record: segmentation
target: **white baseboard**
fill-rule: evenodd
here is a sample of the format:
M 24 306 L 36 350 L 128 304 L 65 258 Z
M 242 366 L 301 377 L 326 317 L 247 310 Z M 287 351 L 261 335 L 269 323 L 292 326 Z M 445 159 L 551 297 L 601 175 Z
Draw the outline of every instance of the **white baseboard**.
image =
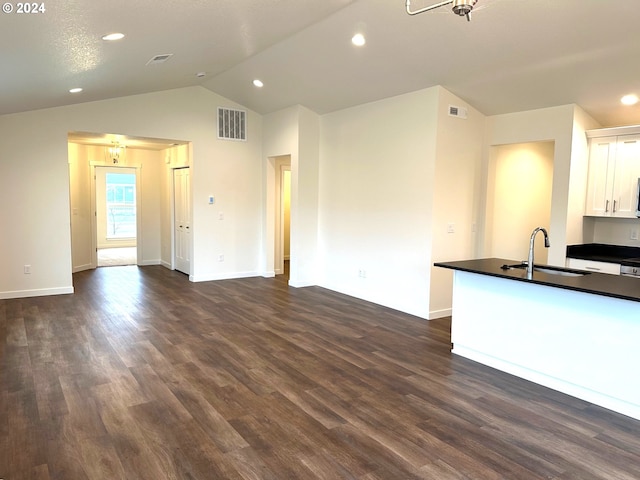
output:
M 62 287 L 46 289 L 41 289 L 25 290 L 4 292 L 0 292 L 0 299 L 6 299 L 23 298 L 54 295 L 73 294 L 74 290 L 73 285 L 68 287 Z
M 72 273 L 76 273 L 82 271 L 89 270 L 95 268 L 90 264 L 86 264 L 84 265 L 74 266 L 72 270 Z
M 295 288 L 302 288 L 306 287 L 317 286 L 317 284 L 313 282 L 297 281 L 293 281 L 289 280 L 288 285 Z
M 172 270 L 172 266 L 171 263 L 163 260 L 160 263 L 160 265 L 168 269 Z
M 193 282 L 197 282 L 210 281 L 230 279 L 247 278 L 252 277 L 262 276 L 262 274 L 253 270 L 248 272 L 232 272 L 220 274 L 208 274 L 195 276 L 190 274 L 189 280 Z
M 145 266 L 160 265 L 162 264 L 161 260 L 157 259 L 158 260 L 147 260 L 140 262 L 138 262 L 138 266 Z
M 545 374 L 519 365 L 496 358 L 469 348 L 454 345 L 452 353 L 485 365 L 558 391 L 628 416 L 640 421 L 640 407 L 636 404 L 619 399 Z
M 367 292 L 358 291 L 344 284 L 334 284 L 325 282 L 317 285 L 320 287 L 369 302 L 423 319 L 428 321 L 431 317 L 431 312 L 426 309 L 411 309 L 390 301 L 386 301 L 379 296 L 374 296 Z M 309 285 L 297 285 L 290 282 L 289 286 L 311 286 Z
M 427 319 L 431 320 L 445 317 L 453 315 L 452 314 L 452 310 L 453 309 L 449 308 L 448 309 L 444 309 L 431 311 L 429 313 L 429 318 Z

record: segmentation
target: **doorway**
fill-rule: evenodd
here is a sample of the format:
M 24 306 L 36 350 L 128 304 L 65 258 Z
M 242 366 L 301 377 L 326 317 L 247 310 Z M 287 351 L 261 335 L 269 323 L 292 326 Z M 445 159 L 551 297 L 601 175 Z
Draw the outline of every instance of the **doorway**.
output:
M 275 180 L 276 204 L 277 208 L 276 213 L 275 238 L 274 245 L 275 249 L 274 254 L 274 269 L 276 275 L 284 275 L 288 277 L 291 258 L 291 235 L 290 222 L 291 200 L 291 157 L 287 155 L 276 157 L 275 164 L 276 175 Z
M 137 260 L 138 184 L 136 168 L 126 167 L 107 167 L 95 166 L 95 225 L 96 267 L 112 266 L 137 265 Z

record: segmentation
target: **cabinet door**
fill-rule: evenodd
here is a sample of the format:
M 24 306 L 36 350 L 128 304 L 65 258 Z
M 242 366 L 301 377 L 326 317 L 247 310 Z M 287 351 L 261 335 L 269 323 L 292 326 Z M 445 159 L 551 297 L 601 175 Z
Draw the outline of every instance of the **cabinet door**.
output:
M 637 202 L 638 178 L 640 175 L 640 135 L 618 136 L 615 158 L 615 168 L 612 200 L 613 204 L 611 214 L 616 217 L 631 218 L 635 218 Z
M 612 202 L 615 158 L 616 144 L 616 137 L 602 137 L 591 139 L 589 149 L 589 158 L 588 181 L 587 196 L 585 210 L 585 215 L 598 216 L 610 216 L 613 207 Z

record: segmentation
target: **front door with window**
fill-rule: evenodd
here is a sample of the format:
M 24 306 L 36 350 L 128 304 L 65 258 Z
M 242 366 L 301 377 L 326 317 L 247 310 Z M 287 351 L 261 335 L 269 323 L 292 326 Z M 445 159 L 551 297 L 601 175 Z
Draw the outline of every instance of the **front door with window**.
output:
M 95 192 L 96 222 L 95 227 L 97 258 L 97 266 L 135 263 L 137 240 L 137 208 L 136 169 L 124 167 L 95 167 Z M 108 254 L 113 258 L 125 255 L 127 259 L 119 263 L 114 260 L 103 262 L 99 259 Z M 134 258 L 133 263 L 130 257 Z

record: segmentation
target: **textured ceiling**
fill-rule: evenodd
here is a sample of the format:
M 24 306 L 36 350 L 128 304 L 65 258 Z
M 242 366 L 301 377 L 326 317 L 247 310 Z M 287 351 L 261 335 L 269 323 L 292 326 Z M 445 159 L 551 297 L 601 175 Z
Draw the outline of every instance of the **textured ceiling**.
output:
M 627 92 L 640 93 L 640 38 L 638 0 L 623 2 L 604 0 L 479 0 L 469 22 L 444 7 L 414 17 L 406 14 L 404 0 L 180 0 L 159 2 L 151 0 L 97 2 L 85 0 L 46 0 L 44 13 L 0 15 L 0 114 L 4 114 L 200 84 L 263 115 L 298 103 L 320 114 L 439 84 L 488 115 L 577 103 L 604 126 L 640 124 L 640 106 L 622 107 L 618 99 Z M 361 48 L 352 47 L 349 39 L 357 30 L 365 34 L 368 42 Z M 100 37 L 115 30 L 127 34 L 124 40 L 107 44 Z M 155 55 L 174 54 L 166 63 L 145 65 Z M 264 80 L 265 88 L 257 89 L 250 83 L 256 76 Z M 431 0 L 412 0 L 413 9 L 431 4 Z M 85 90 L 73 96 L 67 90 L 78 85 Z

